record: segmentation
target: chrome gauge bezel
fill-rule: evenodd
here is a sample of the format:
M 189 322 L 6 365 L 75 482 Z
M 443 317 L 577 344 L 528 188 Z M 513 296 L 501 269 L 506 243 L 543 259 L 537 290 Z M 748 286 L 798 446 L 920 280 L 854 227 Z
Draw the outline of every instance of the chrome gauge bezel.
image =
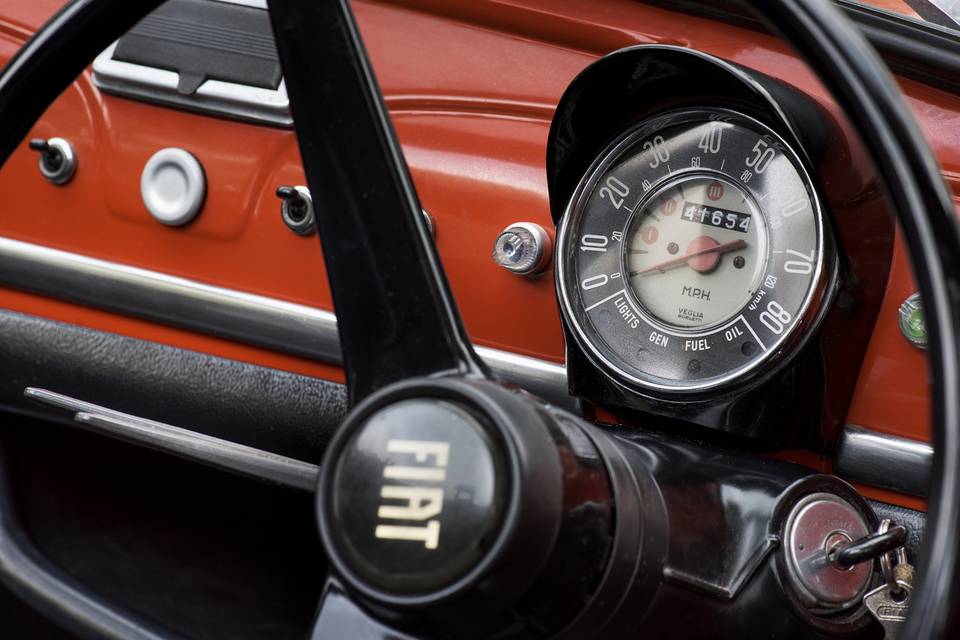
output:
M 623 134 L 606 149 L 591 166 L 579 183 L 568 203 L 558 229 L 555 271 L 561 311 L 573 337 L 587 358 L 609 378 L 620 385 L 642 392 L 655 392 L 659 395 L 690 394 L 731 386 L 751 380 L 781 364 L 810 333 L 821 313 L 827 290 L 826 269 L 834 263 L 833 246 L 826 234 L 820 196 L 800 156 L 777 132 L 754 118 L 735 111 L 719 108 L 693 108 L 671 111 L 645 120 Z M 770 140 L 791 164 L 808 197 L 815 238 L 815 261 L 804 294 L 784 333 L 766 346 L 753 332 L 753 337 L 764 347 L 759 354 L 719 375 L 688 380 L 665 378 L 628 361 L 607 344 L 600 332 L 586 315 L 590 309 L 582 303 L 580 290 L 571 291 L 570 273 L 578 268 L 568 262 L 573 234 L 579 232 L 579 219 L 602 179 L 622 162 L 630 161 L 640 143 L 658 132 L 709 121 L 718 121 L 746 127 L 763 139 Z M 725 171 L 709 167 L 674 170 L 652 182 L 632 211 L 637 211 L 662 188 L 684 175 L 715 173 L 732 182 L 757 200 L 757 191 Z M 742 320 L 745 326 L 749 325 L 742 313 L 726 323 L 709 327 L 706 331 L 668 327 L 668 334 L 690 338 L 717 335 Z M 629 287 L 624 285 L 626 298 L 647 326 L 663 329 L 665 324 L 641 307 Z M 624 217 L 622 230 L 626 234 L 630 218 Z M 769 226 L 770 218 L 764 209 L 764 220 Z M 769 264 L 763 271 L 769 274 Z

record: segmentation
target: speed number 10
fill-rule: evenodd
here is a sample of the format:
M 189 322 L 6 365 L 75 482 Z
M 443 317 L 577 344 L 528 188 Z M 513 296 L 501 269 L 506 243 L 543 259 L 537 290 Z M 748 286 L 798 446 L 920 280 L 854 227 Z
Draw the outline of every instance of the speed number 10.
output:
M 581 237 L 580 244 L 581 251 L 588 252 L 595 252 L 602 253 L 607 251 L 607 247 L 611 239 L 615 242 L 621 241 L 624 233 L 620 231 L 614 231 L 609 239 L 605 235 L 593 234 L 585 234 Z

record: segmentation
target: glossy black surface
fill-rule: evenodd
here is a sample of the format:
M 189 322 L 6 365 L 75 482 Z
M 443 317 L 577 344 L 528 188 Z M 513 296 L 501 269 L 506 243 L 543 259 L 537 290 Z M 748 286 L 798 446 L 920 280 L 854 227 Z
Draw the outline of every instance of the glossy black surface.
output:
M 307 181 L 310 187 L 338 324 L 349 392 L 353 403 L 387 384 L 406 378 L 441 373 L 483 377 L 488 370 L 473 351 L 448 286 L 392 126 L 346 0 L 307 3 L 297 0 L 270 0 L 269 5 Z
M 622 429 L 616 432 L 627 458 L 649 470 L 662 497 L 670 535 L 662 569 L 663 582 L 648 601 L 643 626 L 655 629 L 671 629 L 666 637 L 687 638 L 817 638 L 861 632 L 869 627 L 869 618 L 861 607 L 829 619 L 811 612 L 794 595 L 785 578 L 783 566 L 783 529 L 786 512 L 804 496 L 822 491 L 836 494 L 854 504 L 868 522 L 876 524 L 876 519 L 867 503 L 845 482 L 796 465 L 678 441 L 653 434 L 641 434 Z M 767 635 L 757 636 L 759 628 Z
M 318 494 L 319 527 L 325 543 L 345 585 L 383 619 L 396 619 L 400 629 L 422 630 L 428 636 L 474 637 L 540 635 L 558 631 L 590 606 L 606 577 L 616 530 L 612 490 L 602 455 L 578 419 L 490 382 L 458 380 L 411 380 L 388 388 L 368 398 L 353 411 L 327 451 Z M 625 576 L 633 576 L 642 543 L 640 523 L 645 514 L 622 527 L 620 547 L 630 569 Z M 388 498 L 387 487 L 400 485 L 423 497 L 420 514 L 383 511 L 406 503 Z M 397 539 L 396 532 L 378 528 L 396 525 L 410 527 L 411 539 Z M 435 527 L 433 539 L 421 534 L 429 523 Z M 395 470 L 399 465 L 416 466 L 416 473 Z M 644 580 L 657 582 L 659 573 L 647 572 Z
M 416 636 L 403 633 L 375 619 L 355 603 L 346 593 L 344 587 L 332 578 L 328 583 L 318 610 L 318 615 L 310 636 L 310 640 L 343 640 L 348 638 L 352 640 L 414 640 Z
M 791 342 L 736 384 L 679 398 L 657 390 L 637 391 L 600 372 L 577 342 L 574 329 L 566 323 L 568 377 L 572 393 L 612 411 L 626 423 L 642 424 L 677 433 L 691 424 L 762 440 L 765 445 L 802 446 L 828 451 L 843 423 L 887 279 L 893 236 L 892 216 L 874 185 L 870 170 L 837 160 L 851 156 L 839 124 L 808 99 L 775 80 L 691 50 L 658 46 L 641 46 L 620 50 L 597 61 L 578 76 L 562 97 L 548 139 L 547 173 L 554 221 L 560 221 L 582 177 L 609 144 L 638 123 L 669 110 L 706 107 L 727 109 L 752 117 L 778 133 L 797 153 L 812 179 L 825 212 L 821 313 L 807 317 Z
M 583 610 L 588 609 L 587 617 L 596 607 L 589 607 L 608 579 L 608 568 L 619 546 L 637 553 L 642 549 L 655 556 L 658 550 L 656 545 L 638 536 L 640 529 L 632 535 L 629 528 L 623 527 L 625 507 L 617 509 L 614 501 L 618 494 L 596 440 L 591 438 L 586 424 L 561 410 L 547 409 L 552 419 L 548 423 L 550 438 L 559 455 L 563 478 L 562 516 L 556 540 L 539 576 L 515 608 L 533 622 L 529 628 L 541 630 L 555 630 L 570 624 L 585 627 Z M 656 571 L 646 566 L 645 582 L 656 580 Z M 616 541 L 619 526 L 621 539 Z
M 670 537 L 664 572 L 665 580 L 723 599 L 733 599 L 755 571 L 779 545 L 779 532 L 773 516 L 779 502 L 792 484 L 811 474 L 808 470 L 792 465 L 775 463 L 734 453 L 695 447 L 649 436 L 629 437 L 633 450 L 656 480 L 667 509 Z
M 553 412 L 554 426 L 549 429 L 564 466 L 564 521 L 550 557 L 540 575 L 523 592 L 483 592 L 484 583 L 499 583 L 495 572 L 463 593 L 475 596 L 436 604 L 421 614 L 404 606 L 402 616 L 395 598 L 391 612 L 373 602 L 372 614 L 420 637 L 549 637 L 562 623 L 571 637 L 629 637 L 639 624 L 651 629 L 670 630 L 670 637 L 693 638 L 708 632 L 718 638 L 748 638 L 759 620 L 785 637 L 816 638 L 870 631 L 868 615 L 859 607 L 828 618 L 807 609 L 783 581 L 782 537 L 785 515 L 803 496 L 829 491 L 851 502 L 873 526 L 877 521 L 869 506 L 846 483 L 791 464 L 626 430 L 608 434 L 583 426 L 577 419 Z M 313 637 L 334 637 L 321 621 L 336 629 L 352 623 L 376 630 L 379 624 L 358 613 L 353 622 L 346 613 L 351 607 L 339 593 L 327 593 Z M 542 544 L 547 540 L 535 526 L 514 530 L 513 535 L 533 536 Z M 480 621 L 472 619 L 478 610 L 492 607 Z M 515 621 L 513 627 L 503 627 L 503 613 Z M 596 475 L 605 469 L 610 489 Z M 680 615 L 684 611 L 696 612 L 696 616 Z M 533 431 L 527 419 L 524 431 Z
M 570 470 L 580 468 L 580 481 L 566 484 L 564 503 L 579 495 L 581 507 L 567 510 L 565 525 L 580 520 L 567 537 L 561 532 L 545 569 L 521 599 L 511 602 L 509 594 L 497 605 L 509 611 L 515 625 L 504 628 L 494 609 L 482 620 L 463 625 L 479 608 L 490 603 L 490 594 L 469 599 L 447 609 L 433 607 L 420 616 L 412 609 L 399 616 L 374 605 L 372 614 L 420 637 L 548 637 L 563 622 L 570 637 L 631 637 L 639 627 L 669 632 L 668 637 L 697 638 L 707 633 L 718 638 L 754 637 L 758 621 L 778 633 L 774 637 L 819 638 L 862 631 L 873 638 L 869 617 L 861 607 L 827 618 L 806 609 L 783 580 L 782 538 L 785 515 L 796 502 L 810 493 L 831 492 L 851 502 L 873 526 L 878 521 L 870 508 L 848 484 L 795 465 L 624 430 L 612 436 L 582 427 L 574 418 L 561 418 L 552 432 L 570 479 Z M 352 607 L 339 592 L 327 592 L 313 637 L 332 638 L 335 630 L 356 624 L 374 630 L 382 627 L 357 609 L 353 618 L 346 613 Z M 596 481 L 598 465 L 605 466 L 616 501 L 616 512 L 602 508 L 603 484 Z M 614 534 L 608 555 L 598 554 L 603 519 L 616 514 L 607 535 Z M 599 562 L 607 567 L 601 575 L 588 571 Z M 526 531 L 542 540 L 533 528 Z
M 903 546 L 907 540 L 908 534 L 906 527 L 899 525 L 893 525 L 885 533 L 875 533 L 858 540 L 839 550 L 831 557 L 831 561 L 837 566 L 843 568 L 848 568 L 861 563 L 871 561 L 886 553 L 894 551 Z
M 499 434 L 466 405 L 426 397 L 403 400 L 377 411 L 356 428 L 338 452 L 326 487 L 327 525 L 341 558 L 359 580 L 377 589 L 400 595 L 430 593 L 450 586 L 482 560 L 502 523 L 508 492 L 509 479 Z

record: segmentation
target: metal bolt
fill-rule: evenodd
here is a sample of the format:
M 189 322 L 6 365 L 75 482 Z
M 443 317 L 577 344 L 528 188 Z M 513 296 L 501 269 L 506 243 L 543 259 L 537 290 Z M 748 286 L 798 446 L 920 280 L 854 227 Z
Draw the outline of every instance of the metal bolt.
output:
M 514 273 L 521 275 L 532 275 L 542 272 L 548 264 L 552 250 L 551 238 L 542 227 L 534 223 L 518 222 L 510 225 L 499 234 L 495 240 L 492 256 L 497 264 Z

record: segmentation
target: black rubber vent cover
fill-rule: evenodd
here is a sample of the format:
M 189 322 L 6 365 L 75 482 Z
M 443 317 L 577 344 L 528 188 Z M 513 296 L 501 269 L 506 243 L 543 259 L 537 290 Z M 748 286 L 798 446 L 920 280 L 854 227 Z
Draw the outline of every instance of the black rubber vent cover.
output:
M 169 0 L 139 23 L 120 39 L 113 56 L 115 60 L 177 72 L 179 76 L 178 93 L 190 95 L 209 79 L 267 89 L 277 89 L 282 76 L 267 10 L 211 0 Z

